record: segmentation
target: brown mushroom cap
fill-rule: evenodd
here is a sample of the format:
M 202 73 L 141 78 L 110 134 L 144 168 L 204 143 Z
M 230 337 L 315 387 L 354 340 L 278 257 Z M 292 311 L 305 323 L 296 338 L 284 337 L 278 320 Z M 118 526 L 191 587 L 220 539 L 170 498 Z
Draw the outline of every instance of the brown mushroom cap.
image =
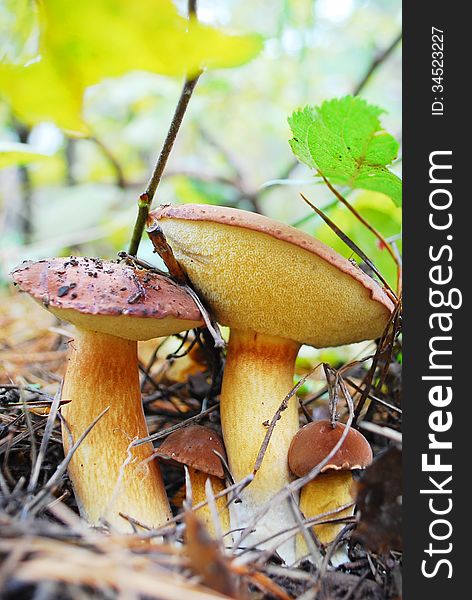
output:
M 226 461 L 226 454 L 222 439 L 215 431 L 207 427 L 197 425 L 193 425 L 178 430 L 168 436 L 156 452 L 155 454 L 160 457 L 178 463 L 183 464 L 210 475 L 220 478 L 225 478 L 225 473 L 220 458 L 213 450 L 217 451 Z
M 12 276 L 17 285 L 59 318 L 68 321 L 81 328 L 100 332 L 132 340 L 144 340 L 172 334 L 202 325 L 201 313 L 188 293 L 168 278 L 149 271 L 96 258 L 70 257 L 44 260 L 23 263 L 13 271 Z
M 328 455 L 339 440 L 345 428 L 345 424 L 337 423 L 333 429 L 329 420 L 320 420 L 309 424 L 300 429 L 293 439 L 289 449 L 288 458 L 290 470 L 296 475 L 300 477 L 305 475 Z M 348 433 L 341 447 L 321 470 L 323 472 L 330 470 L 349 470 L 365 468 L 372 462 L 372 451 L 368 442 L 360 432 L 351 428 Z
M 220 323 L 238 329 L 285 338 L 319 347 L 335 346 L 375 338 L 381 335 L 393 309 L 393 304 L 380 285 L 351 262 L 308 234 L 258 214 L 225 207 L 189 204 L 180 206 L 163 206 L 151 213 L 150 219 L 158 222 L 177 258 L 196 288 L 209 303 Z

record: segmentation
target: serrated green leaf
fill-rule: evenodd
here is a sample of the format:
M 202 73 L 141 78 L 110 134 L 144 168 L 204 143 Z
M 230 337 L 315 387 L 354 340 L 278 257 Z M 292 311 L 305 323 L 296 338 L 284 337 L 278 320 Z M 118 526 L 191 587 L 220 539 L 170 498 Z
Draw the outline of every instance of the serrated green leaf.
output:
M 130 71 L 141 70 L 167 75 L 194 75 L 203 67 L 224 68 L 240 65 L 254 57 L 262 47 L 261 37 L 253 35 L 227 35 L 209 26 L 181 17 L 171 0 L 141 0 L 134 2 L 127 0 L 81 0 L 80 5 L 72 0 L 42 0 L 41 23 L 40 60 L 26 68 L 21 66 L 2 68 L 0 74 L 2 89 L 17 115 L 30 125 L 43 120 L 53 121 L 64 129 L 87 133 L 81 115 L 83 94 L 86 87 L 96 84 L 105 78 L 119 76 Z
M 360 168 L 357 174 L 354 188 L 380 192 L 390 197 L 398 207 L 402 205 L 402 181 L 397 175 L 390 171 L 385 167 L 375 167 L 368 165 Z
M 306 142 L 308 135 L 308 131 L 315 117 L 316 113 L 314 107 L 306 106 L 303 110 L 294 112 L 287 120 L 292 131 L 293 137 L 289 142 L 293 152 L 299 159 L 302 162 L 315 169 L 315 165 Z
M 379 118 L 383 110 L 358 97 L 347 96 L 343 98 L 324 102 L 320 107 L 308 107 L 293 114 L 288 120 L 294 137 L 289 141 L 293 151 L 300 161 L 315 169 L 334 184 L 344 185 L 354 189 L 366 189 L 383 193 L 390 197 L 397 205 L 401 205 L 402 182 L 388 167 L 397 156 L 399 144 L 390 134 L 383 130 Z

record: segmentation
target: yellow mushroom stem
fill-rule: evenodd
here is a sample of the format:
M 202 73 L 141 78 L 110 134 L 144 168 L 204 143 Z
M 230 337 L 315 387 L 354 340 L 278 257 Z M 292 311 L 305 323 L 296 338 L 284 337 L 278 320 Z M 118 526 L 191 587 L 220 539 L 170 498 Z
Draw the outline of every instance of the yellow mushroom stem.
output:
M 319 475 L 312 481 L 303 487 L 300 497 L 300 509 L 306 519 L 312 518 L 322 514 L 334 511 L 340 507 L 353 501 L 351 493 L 352 481 L 351 471 L 347 470 L 331 471 Z M 321 543 L 330 544 L 345 525 L 342 523 L 325 523 L 313 527 L 314 532 Z M 309 551 L 303 536 L 298 534 L 296 544 L 296 551 L 297 559 L 307 555 Z M 353 515 L 354 506 L 326 516 L 322 520 L 337 519 Z
M 255 464 L 270 423 L 284 399 L 293 387 L 293 380 L 295 361 L 300 346 L 296 342 L 253 332 L 245 332 L 232 328 L 230 336 L 220 402 L 222 430 L 230 469 L 236 482 L 254 472 Z M 243 528 L 250 524 L 257 511 L 291 480 L 287 460 L 289 446 L 299 427 L 297 398 L 293 396 L 288 402 L 286 409 L 281 412 L 264 455 L 263 462 L 254 479 L 239 495 L 241 502 L 231 504 L 232 529 Z M 284 530 L 293 522 L 293 515 L 286 501 L 281 503 L 274 502 L 267 513 L 255 525 L 255 532 L 244 541 L 243 546 L 255 543 L 260 547 L 268 547 L 260 542 Z M 280 548 L 289 561 L 294 554 L 294 543 L 290 541 Z M 272 538 L 267 545 L 272 546 L 278 542 Z
M 171 512 L 157 461 L 143 462 L 154 452 L 151 442 L 131 449 L 129 444 L 134 440 L 148 435 L 142 404 L 139 380 L 136 342 L 101 333 L 77 329 L 70 346 L 70 355 L 61 398 L 71 402 L 63 407 L 62 411 L 75 441 L 104 409 L 110 408 L 93 428 L 75 452 L 69 465 L 69 472 L 81 515 L 92 525 L 98 525 L 104 520 L 119 532 L 132 532 L 132 526 L 119 513 L 129 516 L 148 527 L 158 527 L 164 525 L 171 517 Z M 67 428 L 63 426 L 63 436 L 65 453 L 71 448 Z
M 192 506 L 207 501 L 206 489 L 205 488 L 207 479 L 211 479 L 210 480 L 214 496 L 225 489 L 225 481 L 215 476 L 209 475 L 193 468 L 188 468 L 192 493 Z M 227 506 L 228 499 L 225 495 L 220 498 L 214 499 L 220 520 L 221 533 L 224 534 L 229 531 L 230 527 L 229 512 Z M 216 537 L 215 525 L 209 504 L 207 504 L 196 511 L 196 515 L 205 526 L 212 537 Z

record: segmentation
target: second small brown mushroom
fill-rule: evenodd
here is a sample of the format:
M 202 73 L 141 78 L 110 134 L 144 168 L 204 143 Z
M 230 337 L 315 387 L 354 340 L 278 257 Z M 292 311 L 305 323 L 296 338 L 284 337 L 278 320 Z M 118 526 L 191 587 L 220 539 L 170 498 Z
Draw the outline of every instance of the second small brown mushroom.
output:
M 337 520 L 353 514 L 354 506 L 340 510 L 344 505 L 352 503 L 351 487 L 353 482 L 352 471 L 356 469 L 365 469 L 372 461 L 372 451 L 368 442 L 360 432 L 351 428 L 348 432 L 341 446 L 331 457 L 318 476 L 303 487 L 300 496 L 300 508 L 306 519 L 325 514 L 320 520 Z M 300 477 L 305 476 L 328 456 L 339 441 L 345 429 L 345 424 L 337 423 L 333 426 L 329 420 L 321 420 L 307 424 L 293 438 L 288 455 L 288 461 L 291 472 Z M 320 542 L 327 544 L 333 541 L 345 524 L 338 522 L 315 525 L 313 529 Z M 309 551 L 301 534 L 297 539 L 296 548 L 297 559 L 303 557 Z
M 189 473 L 193 506 L 207 500 L 206 487 L 206 480 L 210 479 L 214 495 L 225 489 L 225 473 L 220 456 L 226 461 L 226 453 L 221 437 L 212 429 L 198 425 L 192 425 L 176 431 L 169 435 L 156 452 L 156 455 L 163 459 L 179 465 L 186 465 Z M 226 505 L 228 500 L 224 496 L 215 500 L 220 520 L 222 533 L 229 531 L 229 512 Z M 216 534 L 211 511 L 208 504 L 197 510 L 197 515 L 213 536 Z

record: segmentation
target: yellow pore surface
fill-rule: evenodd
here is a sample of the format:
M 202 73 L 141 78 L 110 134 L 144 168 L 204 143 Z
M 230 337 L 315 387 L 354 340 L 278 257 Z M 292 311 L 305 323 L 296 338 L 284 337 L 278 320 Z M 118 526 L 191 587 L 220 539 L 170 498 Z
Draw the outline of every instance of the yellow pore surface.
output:
M 177 259 L 186 270 L 192 282 L 212 307 L 220 323 L 243 330 L 248 330 L 289 339 L 319 347 L 336 346 L 379 337 L 389 319 L 389 310 L 381 303 L 371 299 L 371 292 L 357 279 L 314 253 L 270 235 L 241 227 L 205 221 L 164 218 L 158 221 Z
M 171 315 L 160 319 L 149 317 L 141 317 L 122 315 L 118 316 L 82 313 L 72 309 L 57 308 L 50 306 L 49 311 L 59 318 L 70 323 L 83 330 L 94 331 L 130 340 L 139 341 L 168 336 L 200 326 L 202 322 L 180 319 Z

